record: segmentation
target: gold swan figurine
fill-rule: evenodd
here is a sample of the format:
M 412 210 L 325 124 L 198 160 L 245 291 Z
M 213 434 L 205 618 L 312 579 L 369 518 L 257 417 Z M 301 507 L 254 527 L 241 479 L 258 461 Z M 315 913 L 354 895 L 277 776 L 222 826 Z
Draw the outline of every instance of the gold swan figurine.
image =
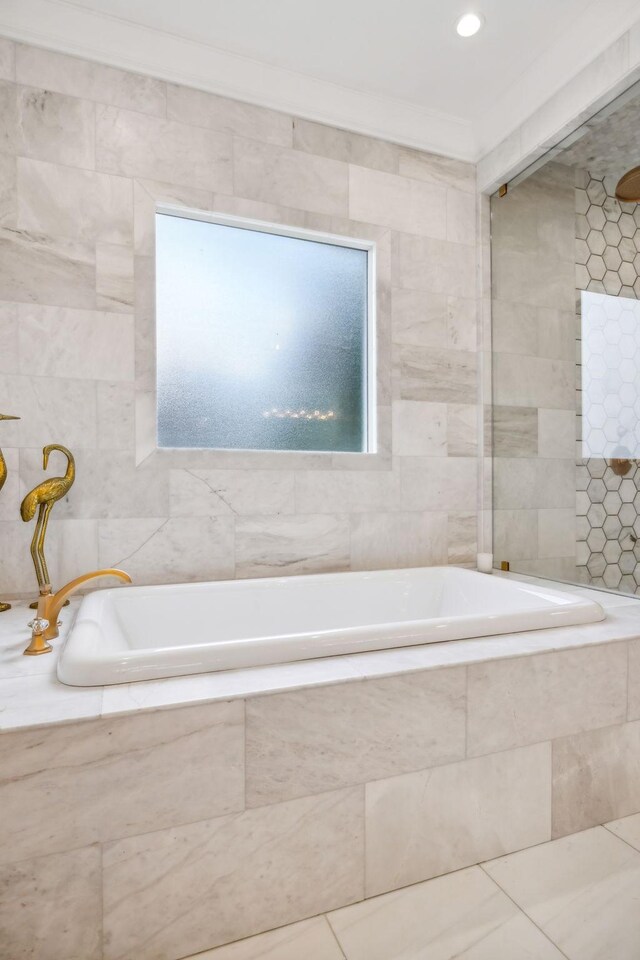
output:
M 51 511 L 56 502 L 66 496 L 75 480 L 75 463 L 72 453 L 65 447 L 58 444 L 49 444 L 43 448 L 43 469 L 47 469 L 49 458 L 52 451 L 58 451 L 64 454 L 67 459 L 67 467 L 63 477 L 54 477 L 44 480 L 25 496 L 21 505 L 21 516 L 24 522 L 32 521 L 38 508 L 38 515 L 31 545 L 31 553 L 41 594 L 51 584 L 45 557 L 44 549 L 47 527 Z
M 1 448 L 0 451 L 0 491 L 3 487 L 7 478 L 7 467 Z M 11 604 L 0 601 L 0 612 L 3 612 L 11 608 Z M 0 414 L 0 420 L 15 420 L 21 418 L 14 416 Z

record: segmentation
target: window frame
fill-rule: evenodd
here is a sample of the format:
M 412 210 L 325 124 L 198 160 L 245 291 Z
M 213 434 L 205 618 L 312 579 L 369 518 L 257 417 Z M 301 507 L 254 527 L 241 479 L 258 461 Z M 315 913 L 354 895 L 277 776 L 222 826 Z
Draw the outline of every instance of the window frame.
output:
M 367 255 L 367 310 L 365 362 L 366 404 L 366 448 L 360 451 L 316 450 L 310 449 L 294 450 L 290 449 L 256 448 L 190 447 L 172 448 L 160 447 L 157 441 L 158 411 L 157 380 L 155 406 L 156 440 L 157 449 L 162 451 L 199 450 L 212 453 L 287 454 L 341 456 L 370 456 L 378 453 L 378 406 L 376 289 L 377 275 L 376 262 L 377 246 L 375 241 L 363 239 L 288 225 L 165 203 L 155 203 L 154 224 L 157 215 L 170 216 L 282 236 L 294 239 L 306 240 L 365 251 Z M 157 301 L 155 307 L 155 338 L 158 342 Z M 157 265 L 157 255 L 154 230 L 154 269 Z

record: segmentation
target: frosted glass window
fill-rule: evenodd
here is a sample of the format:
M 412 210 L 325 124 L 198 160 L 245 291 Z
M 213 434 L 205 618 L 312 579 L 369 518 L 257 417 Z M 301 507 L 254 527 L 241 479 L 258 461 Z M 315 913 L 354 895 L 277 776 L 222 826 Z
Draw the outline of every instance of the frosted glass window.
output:
M 158 439 L 159 447 L 311 451 L 366 451 L 370 449 L 368 416 L 369 320 L 369 259 L 373 253 L 365 246 L 345 245 L 225 223 L 160 213 L 156 214 L 156 295 Z
M 582 340 L 582 401 L 583 425 L 582 458 L 625 459 L 640 459 L 640 300 L 582 291 L 581 296 Z

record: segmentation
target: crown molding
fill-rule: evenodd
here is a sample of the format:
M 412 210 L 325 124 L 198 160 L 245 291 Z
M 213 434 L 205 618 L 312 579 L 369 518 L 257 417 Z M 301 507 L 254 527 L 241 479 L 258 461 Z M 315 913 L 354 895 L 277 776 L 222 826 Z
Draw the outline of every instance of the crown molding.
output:
M 418 149 L 473 162 L 477 153 L 471 122 L 432 111 L 407 101 L 377 96 L 280 68 L 208 45 L 100 13 L 60 0 L 2 0 L 0 11 L 0 34 L 12 39 L 203 90 Z

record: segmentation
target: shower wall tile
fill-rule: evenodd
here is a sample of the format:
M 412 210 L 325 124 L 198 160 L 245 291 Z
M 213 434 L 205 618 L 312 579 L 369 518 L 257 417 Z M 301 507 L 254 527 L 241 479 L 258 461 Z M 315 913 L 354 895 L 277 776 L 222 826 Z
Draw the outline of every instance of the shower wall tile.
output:
M 535 407 L 494 405 L 492 411 L 493 451 L 495 457 L 536 457 L 538 453 L 538 411 Z
M 571 410 L 575 410 L 575 362 L 523 356 L 498 354 L 494 357 L 495 403 L 499 405 L 506 405 Z
M 408 344 L 434 348 L 440 348 L 447 343 L 447 331 L 449 310 L 447 297 L 442 294 L 434 294 L 424 290 L 393 287 L 391 294 L 393 333 L 393 342 L 397 344 Z
M 394 233 L 392 240 L 392 266 L 397 284 L 409 289 L 425 290 L 434 293 L 450 294 L 454 292 L 461 297 L 474 299 L 476 292 L 475 259 L 475 250 L 466 244 L 459 244 L 431 238 L 411 235 L 407 233 Z
M 240 196 L 265 202 L 278 204 L 340 217 L 348 217 L 348 165 L 322 157 L 313 156 L 256 141 L 235 137 L 234 142 L 234 159 L 233 192 Z M 213 189 L 225 192 L 220 184 Z
M 273 515 L 294 513 L 294 473 L 274 470 L 170 470 L 170 508 L 172 517 L 255 515 L 260 514 Z
M 628 695 L 629 699 L 628 708 L 628 720 L 640 720 L 640 640 L 638 641 L 632 641 L 629 645 L 629 684 Z
M 465 673 L 463 669 L 423 671 L 417 674 L 256 698 L 248 702 L 246 717 L 246 800 L 249 807 L 260 806 L 438 765 L 463 758 L 465 751 Z
M 350 513 L 391 512 L 401 509 L 400 490 L 400 478 L 398 473 L 384 470 L 372 471 L 363 470 L 343 471 L 310 470 L 295 472 L 295 508 L 297 513 L 333 513 L 337 507 Z
M 551 509 L 543 508 L 538 511 L 538 558 L 574 557 L 576 540 L 576 521 L 575 508 Z
M 475 457 L 402 457 L 400 478 L 401 482 L 401 499 L 404 509 L 416 511 L 453 511 L 462 509 L 475 502 L 477 494 L 478 465 Z
M 231 191 L 231 138 L 229 134 L 173 121 L 148 116 L 131 111 L 98 104 L 96 108 L 96 168 L 102 172 L 127 177 L 141 177 L 208 190 Z
M 393 348 L 394 372 L 400 397 L 406 400 L 423 400 L 436 402 L 475 403 L 477 399 L 477 357 L 475 353 L 458 350 L 439 350 L 429 347 L 400 344 Z
M 106 845 L 104 852 L 104 904 L 105 960 L 134 956 L 140 960 L 175 960 L 179 957 L 309 917 L 363 898 L 363 787 L 356 787 L 247 811 L 239 815 L 207 820 Z
M 366 784 L 366 895 L 371 896 L 414 883 L 550 839 L 551 789 L 551 748 L 548 742 Z
M 120 313 L 133 314 L 135 297 L 134 276 L 134 263 L 133 248 L 111 243 L 102 242 L 96 245 L 96 304 L 99 309 Z
M 166 111 L 165 83 L 159 80 L 53 51 L 16 43 L 16 80 L 22 84 L 76 97 L 80 94 L 86 99 L 121 107 L 164 118 Z
M 472 756 L 495 752 L 622 722 L 626 719 L 627 652 L 626 644 L 615 644 L 472 665 L 468 666 L 468 753 Z
M 475 193 L 476 188 L 475 167 L 471 164 L 442 156 L 426 154 L 416 150 L 400 148 L 399 173 L 405 177 L 409 177 L 431 183 L 452 186 L 460 190 Z
M 92 309 L 96 304 L 95 281 L 95 248 L 90 244 L 35 232 L 4 227 L 0 227 L 0 299 L 31 303 L 38 303 Z
M 393 453 L 398 456 L 402 455 L 415 456 L 446 456 L 448 431 L 447 418 L 447 405 L 443 403 L 408 400 L 398 400 L 392 404 L 393 442 Z
M 576 416 L 574 410 L 547 409 L 541 408 L 538 411 L 538 453 L 541 458 L 572 458 L 574 454 L 576 434 Z
M 17 224 L 17 162 L 15 158 L 6 154 L 0 154 L 0 226 L 15 228 Z
M 97 240 L 124 244 L 131 243 L 133 236 L 133 203 L 132 182 L 127 179 L 51 163 L 19 157 L 17 161 L 18 209 L 17 226 L 22 230 L 61 236 L 80 241 L 92 242 Z
M 538 545 L 538 511 L 534 509 L 495 509 L 494 514 L 493 534 L 494 538 L 494 550 L 496 562 L 500 563 L 502 559 L 511 558 L 519 560 L 533 559 L 537 557 Z
M 2 949 L 7 958 L 36 958 L 40 960 L 102 960 L 102 880 L 100 847 L 96 844 L 68 852 L 32 858 L 0 867 L 0 928 L 2 932 Z
M 399 173 L 399 161 L 401 149 L 395 144 L 299 118 L 295 118 L 293 129 L 293 146 L 297 149 L 305 152 L 394 174 Z
M 60 442 L 74 450 L 95 449 L 97 440 L 96 402 L 95 385 L 87 381 L 49 377 L 13 376 L 0 376 L 0 411 L 8 411 L 22 417 L 14 424 L 5 424 L 2 433 L 5 443 L 23 448 L 39 447 L 38 456 L 41 471 L 41 448 L 47 443 Z M 21 455 L 26 453 L 26 449 L 21 449 Z
M 553 743 L 553 836 L 557 837 L 583 830 L 589 827 L 633 814 L 640 809 L 640 721 L 585 732 L 557 740 Z
M 236 572 L 239 577 L 277 576 L 299 573 L 316 573 L 349 569 L 349 525 L 347 516 L 336 514 L 310 514 L 289 516 L 257 516 L 239 517 L 236 522 Z
M 95 168 L 95 105 L 89 101 L 73 96 L 65 96 L 45 89 L 17 86 L 15 90 L 16 104 L 16 122 L 15 149 L 17 154 L 54 163 L 63 164 L 91 170 Z
M 293 119 L 286 114 L 240 101 L 230 99 L 200 90 L 175 84 L 167 84 L 167 118 L 191 125 L 224 131 L 235 135 L 285 147 L 291 147 L 293 139 Z
M 3 813 L 0 841 L 0 862 L 5 863 L 124 837 L 244 809 L 244 717 L 242 701 L 190 707 L 160 712 L 4 734 L 0 740 L 1 770 L 0 791 Z M 46 816 L 25 817 L 24 810 L 41 810 L 46 796 Z
M 398 512 L 389 514 L 353 514 L 351 520 L 351 567 L 356 570 L 366 570 L 439 565 L 448 563 L 447 513 L 433 512 L 416 513 Z

